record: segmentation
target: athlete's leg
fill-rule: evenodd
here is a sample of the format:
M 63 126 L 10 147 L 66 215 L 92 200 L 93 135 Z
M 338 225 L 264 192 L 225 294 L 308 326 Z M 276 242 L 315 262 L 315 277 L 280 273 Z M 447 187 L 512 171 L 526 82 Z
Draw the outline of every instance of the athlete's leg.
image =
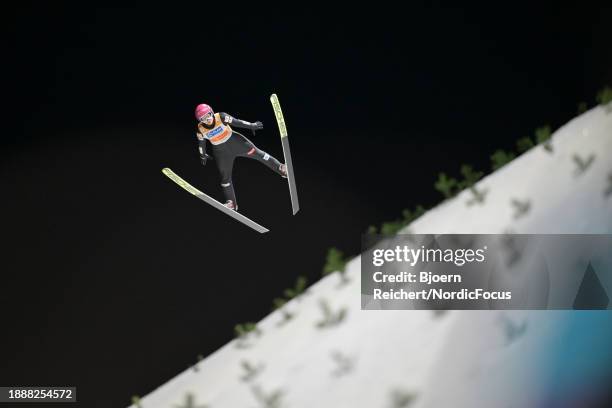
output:
M 275 158 L 267 153 L 257 148 L 252 142 L 242 135 L 234 131 L 235 134 L 231 137 L 238 137 L 241 142 L 243 146 L 243 152 L 238 156 L 244 157 L 251 158 L 256 160 L 262 163 L 279 175 L 286 177 L 286 167 L 282 164 Z
M 236 156 L 231 149 L 224 147 L 230 147 L 221 145 L 215 146 L 213 144 L 213 151 L 215 159 L 221 178 L 221 185 L 226 204 L 230 199 L 233 203 L 235 211 L 238 209 L 237 202 L 232 180 L 233 163 Z

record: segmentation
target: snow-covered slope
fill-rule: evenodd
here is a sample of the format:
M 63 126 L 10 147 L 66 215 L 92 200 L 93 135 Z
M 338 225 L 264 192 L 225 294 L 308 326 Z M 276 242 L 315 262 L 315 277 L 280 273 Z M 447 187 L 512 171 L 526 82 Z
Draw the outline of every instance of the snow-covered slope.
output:
M 483 205 L 465 205 L 473 196 L 467 189 L 455 199 L 444 203 L 428 212 L 414 222 L 410 229 L 415 233 L 501 233 L 509 229 L 514 233 L 560 234 L 579 233 L 612 233 L 612 219 L 611 215 L 612 195 L 605 196 L 606 189 L 611 188 L 612 166 L 612 115 L 600 107 L 592 110 L 574 119 L 556 131 L 552 138 L 552 153 L 539 146 L 525 153 L 517 159 L 481 180 L 476 189 L 487 191 Z M 515 209 L 512 204 L 513 199 L 530 202 L 531 209 L 528 215 L 514 220 Z M 576 160 L 588 161 L 592 155 L 593 159 L 589 167 L 581 172 Z
M 606 367 L 612 360 L 608 344 L 612 343 L 612 315 L 608 312 L 451 311 L 439 313 L 427 311 L 360 311 L 360 260 L 358 256 L 347 265 L 348 283 L 343 284 L 337 274 L 321 279 L 304 294 L 258 323 L 260 334 L 251 334 L 243 340 L 235 340 L 141 399 L 140 406 L 145 408 L 180 407 L 240 408 L 257 407 L 295 408 L 330 407 L 511 407 L 572 406 L 602 389 L 598 381 L 606 381 Z M 553 135 L 551 153 L 539 145 L 476 184 L 477 190 L 486 192 L 484 202 L 468 205 L 473 193 L 465 191 L 428 212 L 406 228 L 413 233 L 612 233 L 612 115 L 598 107 L 571 121 Z M 516 219 L 512 199 L 530 203 L 529 212 Z M 600 277 L 608 292 L 612 294 L 612 278 Z M 330 309 L 332 318 L 324 323 L 323 302 Z M 283 312 L 294 314 L 290 320 L 284 320 Z

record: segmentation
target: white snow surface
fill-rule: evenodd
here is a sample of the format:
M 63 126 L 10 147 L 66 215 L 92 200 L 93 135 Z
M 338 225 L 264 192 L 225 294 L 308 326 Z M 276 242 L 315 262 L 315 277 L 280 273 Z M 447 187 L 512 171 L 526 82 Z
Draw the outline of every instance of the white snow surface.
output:
M 284 324 L 281 310 L 274 311 L 257 324 L 262 334 L 249 336 L 243 348 L 236 339 L 142 398 L 140 406 L 144 408 L 186 407 L 187 396 L 191 394 L 195 407 L 221 408 L 406 407 L 538 407 L 550 400 L 553 380 L 548 366 L 534 364 L 534 356 L 550 362 L 556 357 L 549 351 L 579 311 L 450 311 L 439 314 L 429 311 L 362 311 L 360 303 L 360 260 L 358 256 L 348 263 L 346 273 L 350 281 L 343 286 L 337 273 L 324 278 L 310 287 L 306 293 L 288 303 L 285 308 L 295 316 Z M 552 135 L 552 154 L 539 145 L 478 182 L 476 188 L 487 193 L 483 204 L 466 205 L 472 194 L 467 190 L 425 213 L 404 230 L 417 234 L 478 233 L 482 234 L 513 233 L 554 234 L 612 234 L 612 195 L 603 194 L 611 186 L 612 168 L 612 114 L 598 107 L 572 120 Z M 334 312 L 345 308 L 345 319 L 333 327 L 318 328 L 317 323 L 322 320 L 321 300 L 325 300 Z M 530 213 L 517 221 L 513 219 L 512 199 L 530 200 Z M 526 326 L 525 335 L 511 342 L 505 334 L 510 326 Z M 594 154 L 594 161 L 582 174 L 578 174 L 574 154 L 585 160 Z M 243 379 L 245 361 L 261 369 L 249 382 Z M 260 394 L 269 395 L 280 392 L 276 400 L 263 401 Z M 595 319 L 611 320 L 609 312 L 599 312 Z M 601 279 L 608 292 L 612 294 L 612 281 Z

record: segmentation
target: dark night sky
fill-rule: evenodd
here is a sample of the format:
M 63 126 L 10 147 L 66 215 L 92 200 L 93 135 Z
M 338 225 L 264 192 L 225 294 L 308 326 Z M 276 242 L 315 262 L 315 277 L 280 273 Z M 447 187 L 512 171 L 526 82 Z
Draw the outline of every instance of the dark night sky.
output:
M 547 122 L 556 128 L 575 115 L 577 103 L 584 100 L 593 106 L 596 91 L 612 81 L 612 54 L 609 41 L 612 10 L 544 5 L 532 8 L 416 6 L 403 13 L 384 7 L 357 8 L 364 14 L 355 18 L 325 10 L 312 10 L 285 17 L 265 13 L 237 15 L 222 4 L 194 7 L 90 8 L 85 6 L 43 5 L 3 11 L 3 129 L 0 156 L 2 247 L 0 385 L 76 385 L 82 407 L 126 406 L 132 394 L 146 394 L 194 362 L 198 354 L 208 355 L 231 339 L 234 323 L 261 319 L 270 309 L 272 299 L 304 273 L 312 281 L 318 279 L 327 247 L 334 246 L 354 255 L 359 252 L 360 235 L 368 226 L 398 217 L 404 208 L 438 203 L 433 184 L 439 170 L 454 174 L 465 161 L 487 171 L 490 154 L 497 148 L 513 148 L 515 140 Z M 280 95 L 290 134 L 302 211 L 292 218 L 286 184 L 258 163 L 237 160 L 234 180 L 243 213 L 271 229 L 265 236 L 253 232 L 182 191 L 163 176 L 159 169 L 168 166 L 203 190 L 220 197 L 215 165 L 200 166 L 194 134 L 193 108 L 202 101 L 245 120 L 262 120 L 267 127 L 252 140 L 277 158 L 283 155 L 268 97 L 273 91 Z

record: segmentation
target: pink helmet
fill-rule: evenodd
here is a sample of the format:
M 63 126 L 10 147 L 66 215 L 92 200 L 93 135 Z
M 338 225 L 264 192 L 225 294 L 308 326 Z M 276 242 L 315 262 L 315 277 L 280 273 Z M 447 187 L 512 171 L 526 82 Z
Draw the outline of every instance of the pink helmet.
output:
M 209 113 L 213 113 L 212 109 L 209 105 L 205 104 L 198 104 L 195 110 L 195 116 L 197 120 L 199 120 L 204 116 Z

